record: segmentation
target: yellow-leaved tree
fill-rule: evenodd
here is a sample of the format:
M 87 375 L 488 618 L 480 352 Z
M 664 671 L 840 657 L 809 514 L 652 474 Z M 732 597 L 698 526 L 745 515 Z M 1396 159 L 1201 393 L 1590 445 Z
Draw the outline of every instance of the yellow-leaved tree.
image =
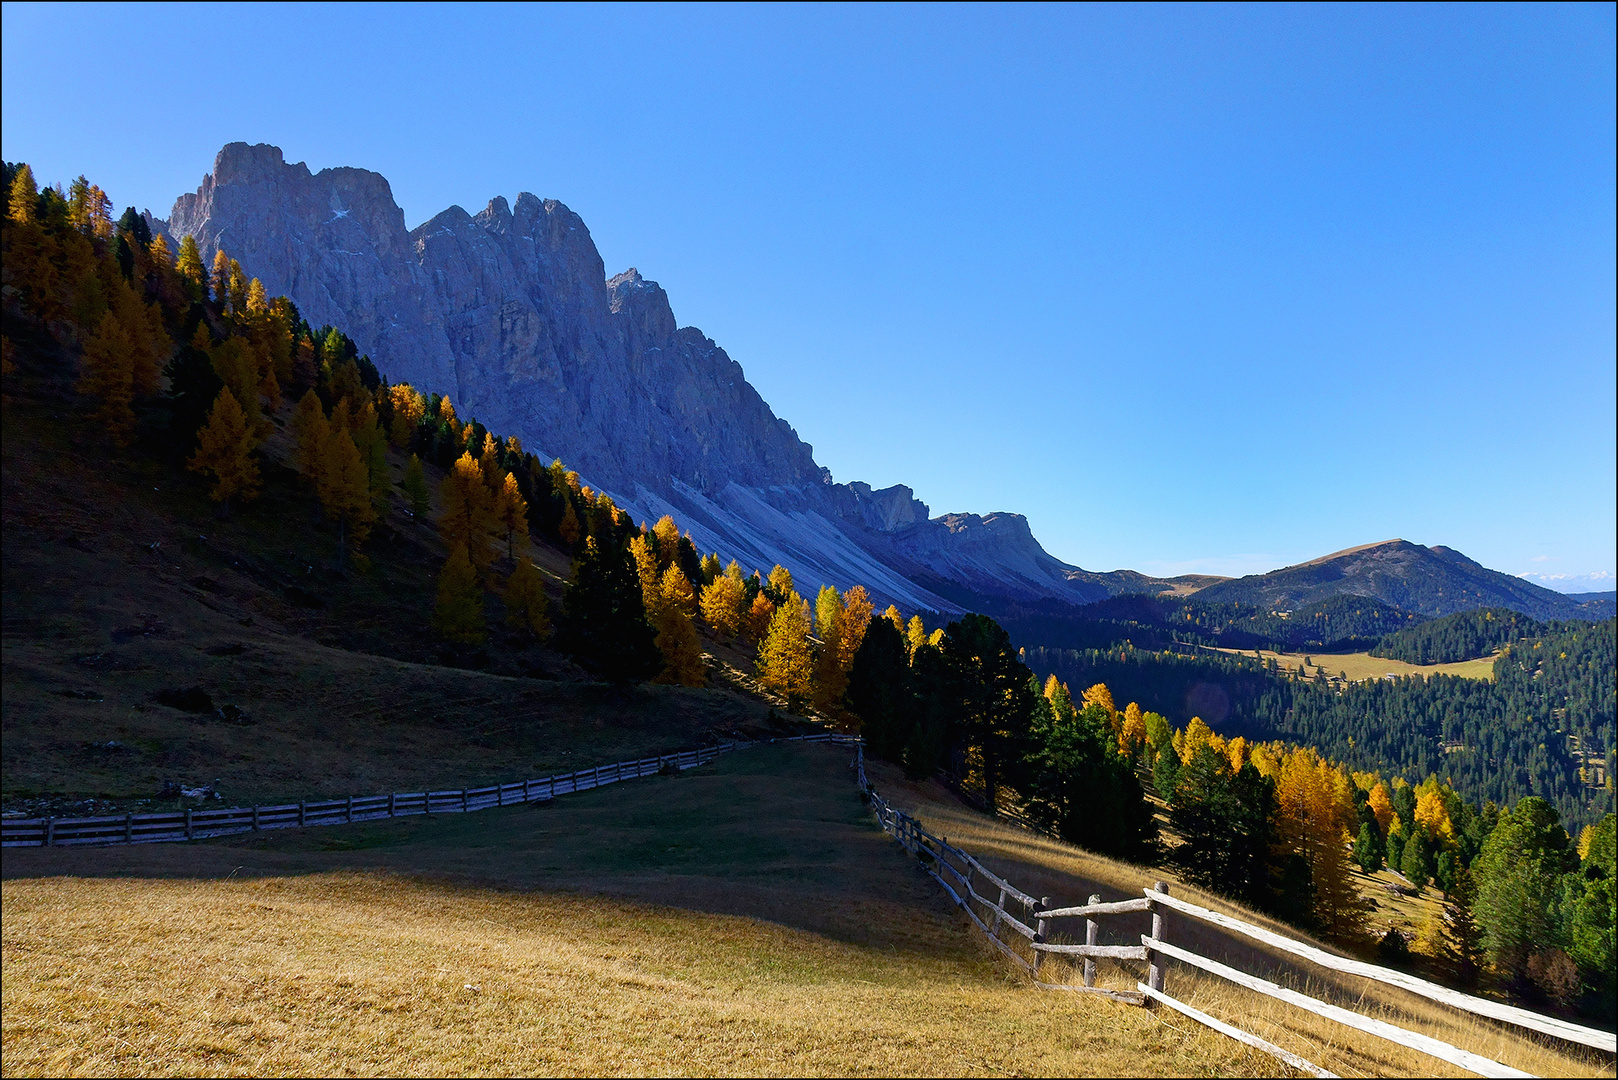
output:
M 678 565 L 670 565 L 661 577 L 656 605 L 648 613 L 656 634 L 656 643 L 663 656 L 664 668 L 654 682 L 690 686 L 702 686 L 708 681 L 700 639 L 695 628 L 692 615 L 696 600 L 691 584 Z
M 920 615 L 913 615 L 907 624 L 906 633 L 908 645 L 911 653 L 914 654 L 917 649 L 928 643 L 929 637 Z
M 294 413 L 293 424 L 296 445 L 294 457 L 297 470 L 306 479 L 318 486 L 320 473 L 324 460 L 330 427 L 321 403 L 312 388 L 300 400 Z
M 79 391 L 95 398 L 98 406 L 93 416 L 117 445 L 128 445 L 133 433 L 134 417 L 131 405 L 134 392 L 134 348 L 120 320 L 112 313 L 101 318 L 97 331 L 85 344 L 78 383 Z
M 389 396 L 393 410 L 389 436 L 394 445 L 402 448 L 408 445 L 418 425 L 424 416 L 426 404 L 424 397 L 409 384 L 398 384 L 389 388 Z
M 506 621 L 513 629 L 526 630 L 542 641 L 549 636 L 551 629 L 548 598 L 544 589 L 541 574 L 528 557 L 517 559 L 515 568 L 509 578 L 502 596 L 506 609 Z
M 474 567 L 480 570 L 491 564 L 490 534 L 495 525 L 492 496 L 484 480 L 481 465 L 469 452 L 465 452 L 453 464 L 441 485 L 441 512 L 438 526 L 446 546 L 452 549 L 458 545 L 464 548 Z
M 331 431 L 326 443 L 317 489 L 324 511 L 338 523 L 338 561 L 341 568 L 345 555 L 345 547 L 351 544 L 356 550 L 368 536 L 371 523 L 376 519 L 372 503 L 368 470 L 351 435 L 345 429 Z
M 487 635 L 482 591 L 477 572 L 468 556 L 464 545 L 454 544 L 437 581 L 434 611 L 434 626 L 441 635 L 450 640 L 473 644 L 482 642 Z
M 1358 932 L 1364 921 L 1364 906 L 1352 884 L 1349 862 L 1349 829 L 1357 820 L 1349 777 L 1307 747 L 1291 747 L 1282 764 L 1276 790 L 1280 838 L 1300 854 L 1309 866 L 1314 892 L 1314 915 L 1319 924 L 1329 932 L 1346 936 Z
M 744 618 L 745 587 L 742 582 L 721 572 L 702 591 L 700 605 L 703 616 L 716 635 L 722 638 L 734 638 L 742 631 Z
M 748 635 L 756 642 L 762 642 L 767 633 L 776 607 L 761 590 L 756 595 L 745 616 L 744 623 Z
M 221 505 L 221 513 L 228 518 L 231 498 L 247 502 L 257 495 L 260 481 L 259 469 L 251 454 L 256 442 L 244 413 L 227 386 L 220 390 L 206 422 L 198 434 L 198 448 L 187 464 L 190 470 L 213 475 L 210 497 Z
M 782 603 L 772 614 L 758 649 L 757 670 L 762 683 L 786 697 L 789 709 L 800 709 L 813 693 L 814 660 L 808 638 L 810 615 L 807 603 L 794 592 L 787 592 Z

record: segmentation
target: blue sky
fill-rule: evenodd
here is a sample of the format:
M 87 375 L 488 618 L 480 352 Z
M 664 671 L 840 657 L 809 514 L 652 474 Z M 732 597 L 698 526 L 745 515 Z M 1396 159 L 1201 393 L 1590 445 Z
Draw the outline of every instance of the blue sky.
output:
M 176 194 L 194 189 L 225 141 L 271 141 L 314 169 L 354 164 L 384 173 L 412 226 L 455 202 L 471 209 L 523 190 L 563 200 L 587 221 L 611 273 L 632 265 L 667 288 L 679 320 L 716 338 L 840 480 L 910 484 L 934 511 L 1021 511 L 1050 552 L 1087 568 L 1247 574 L 1390 536 L 1454 547 L 1499 570 L 1611 589 L 1618 545 L 1615 319 L 1615 40 L 1614 7 L 1151 7 L 73 8 L 3 5 L 3 155 L 54 181 L 85 172 L 117 201 L 166 213 Z

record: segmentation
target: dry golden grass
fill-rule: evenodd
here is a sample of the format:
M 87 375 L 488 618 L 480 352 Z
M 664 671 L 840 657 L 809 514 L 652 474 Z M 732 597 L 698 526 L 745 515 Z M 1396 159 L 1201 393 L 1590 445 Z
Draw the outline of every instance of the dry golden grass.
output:
M 1033 896 L 1050 896 L 1053 907 L 1082 903 L 1093 893 L 1108 901 L 1136 897 L 1156 879 L 1170 883 L 1171 894 L 1324 948 L 1332 949 L 1285 924 L 1186 883 L 1161 868 L 1140 867 L 1099 856 L 972 811 L 935 782 L 911 783 L 889 765 L 872 765 L 867 772 L 884 796 Z M 1611 1076 L 1611 1059 L 1476 1018 L 1381 984 L 1348 978 L 1267 950 L 1246 939 L 1182 916 L 1170 914 L 1165 940 L 1229 965 L 1540 1075 Z M 1471 1075 L 1440 1061 L 1350 1029 L 1176 963 L 1169 964 L 1166 992 L 1212 1015 L 1262 1037 L 1341 1075 Z M 1102 944 L 1137 944 L 1150 925 L 1142 914 L 1101 919 Z M 1102 965 L 1100 984 L 1129 989 L 1143 979 L 1143 964 Z M 1070 926 L 1048 935 L 1054 940 L 1083 941 L 1083 923 L 1073 919 Z M 1164 1014 L 1164 1022 L 1192 1024 L 1185 1018 Z
M 6 1075 L 554 1073 L 1277 1075 L 1275 1061 L 1173 1017 L 1104 1001 L 1038 992 L 994 955 L 910 858 L 877 830 L 851 785 L 846 754 L 825 746 L 746 750 L 683 776 L 619 784 L 539 807 L 377 825 L 271 833 L 244 843 L 8 851 L 5 861 L 0 1072 Z
M 1328 678 L 1344 677 L 1350 682 L 1381 679 L 1389 675 L 1400 677 L 1415 675 L 1425 678 L 1435 674 L 1445 674 L 1481 680 L 1492 680 L 1495 657 L 1490 656 L 1460 662 L 1425 665 L 1417 665 L 1397 660 L 1374 657 L 1365 652 L 1339 654 L 1317 653 L 1280 653 L 1260 650 L 1259 655 L 1265 659 L 1273 659 L 1286 671 L 1300 671 L 1309 678 L 1321 672 Z M 1252 656 L 1254 651 L 1222 648 L 1221 652 Z

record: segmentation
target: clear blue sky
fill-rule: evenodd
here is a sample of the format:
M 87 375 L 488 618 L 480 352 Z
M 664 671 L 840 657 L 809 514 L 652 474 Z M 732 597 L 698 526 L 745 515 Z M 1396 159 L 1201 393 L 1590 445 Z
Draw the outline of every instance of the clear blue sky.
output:
M 1246 573 L 1393 536 L 1453 547 L 1508 573 L 1611 575 L 1615 568 L 1615 7 L 716 7 L 712 8 L 56 7 L 3 5 L 3 154 L 52 181 L 87 173 L 117 200 L 166 214 L 176 193 L 194 189 L 225 141 L 271 141 L 312 168 L 359 165 L 387 175 L 411 226 L 455 202 L 469 209 L 524 190 L 565 201 L 588 222 L 611 273 L 633 264 L 668 290 L 678 318 L 716 338 L 840 480 L 909 484 L 937 512 L 1018 510 L 1053 554 L 1088 568 Z

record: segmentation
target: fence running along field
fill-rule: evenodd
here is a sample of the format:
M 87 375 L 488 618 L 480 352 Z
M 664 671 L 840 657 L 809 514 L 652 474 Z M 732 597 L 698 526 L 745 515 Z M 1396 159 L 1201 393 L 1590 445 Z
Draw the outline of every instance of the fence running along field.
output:
M 167 812 L 89 817 L 6 819 L 0 822 L 0 847 L 92 845 L 184 841 L 240 834 L 259 830 L 336 825 L 406 816 L 467 812 L 545 800 L 625 780 L 654 775 L 668 769 L 690 769 L 734 750 L 764 743 L 731 741 L 680 753 L 602 765 L 565 774 L 475 788 L 362 796 L 276 805 L 212 809 L 187 809 Z M 767 741 L 852 743 L 850 736 L 819 733 Z
M 986 868 L 967 852 L 928 832 L 916 819 L 893 807 L 868 784 L 863 765 L 863 746 L 856 747 L 857 780 L 884 829 L 911 853 L 997 948 L 1030 975 L 1035 985 L 1043 989 L 1098 994 L 1137 1006 L 1157 1002 L 1310 1075 L 1328 1077 L 1335 1075 L 1292 1053 L 1167 995 L 1165 988 L 1165 961 L 1172 959 L 1318 1015 L 1488 1077 L 1521 1077 L 1533 1075 L 1426 1035 L 1353 1012 L 1215 961 L 1166 941 L 1169 913 L 1200 920 L 1334 971 L 1383 983 L 1468 1013 L 1612 1053 L 1618 1053 L 1618 1036 L 1456 991 L 1396 970 L 1334 955 L 1306 943 L 1169 895 L 1169 885 L 1158 881 L 1137 898 L 1104 904 L 1096 894 L 1083 906 L 1050 909 L 1048 897 L 1034 898 Z M 1140 946 L 1098 945 L 1098 918 L 1142 911 L 1151 915 L 1151 933 L 1142 935 Z M 1098 959 L 1144 962 L 1147 976 L 1132 992 L 1095 986 Z M 1083 960 L 1083 984 L 1053 983 L 1040 978 L 1055 955 Z M 1055 919 L 1084 918 L 1085 945 L 1050 943 L 1046 935 Z

